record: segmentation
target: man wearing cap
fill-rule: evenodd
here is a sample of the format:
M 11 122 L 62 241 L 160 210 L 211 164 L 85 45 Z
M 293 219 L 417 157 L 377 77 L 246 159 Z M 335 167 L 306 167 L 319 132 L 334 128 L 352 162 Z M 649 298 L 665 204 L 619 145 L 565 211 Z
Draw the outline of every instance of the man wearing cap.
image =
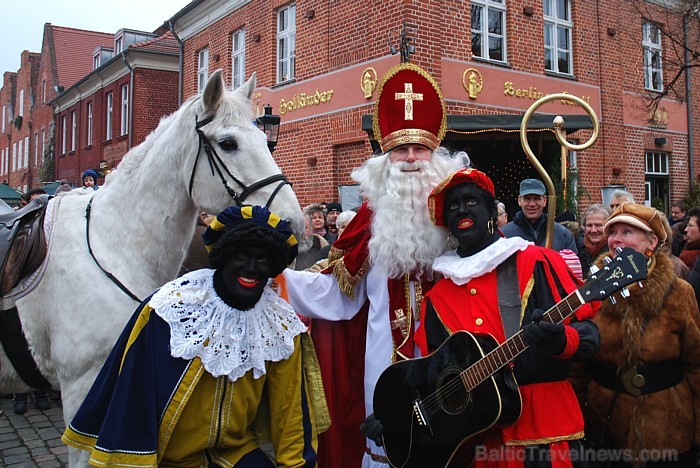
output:
M 340 203 L 336 202 L 332 202 L 327 204 L 326 209 L 327 213 L 326 216 L 326 226 L 327 230 L 336 235 L 336 239 L 338 235 L 338 230 L 336 226 L 336 220 L 339 214 L 343 211 Z
M 538 179 L 525 179 L 521 182 L 518 203 L 522 211 L 517 212 L 512 221 L 501 228 L 501 232 L 507 237 L 517 236 L 534 243 L 538 246 L 545 246 L 546 236 L 547 215 L 544 211 L 547 201 L 545 185 Z M 573 234 L 562 225 L 554 223 L 554 234 L 551 248 L 556 251 L 569 250 L 576 254 L 578 252 Z
M 65 444 L 90 452 L 90 463 L 96 466 L 161 466 L 316 467 L 316 432 L 323 429 L 316 424 L 314 401 L 323 401 L 322 391 L 314 400 L 309 393 L 322 384 L 312 380 L 303 361 L 313 350 L 302 345 L 307 329 L 287 302 L 278 295 L 271 282 L 296 256 L 296 240 L 287 223 L 263 206 L 231 207 L 216 216 L 203 235 L 213 269 L 196 270 L 166 284 L 141 304 L 124 330 L 83 403 L 61 439 Z M 274 449 L 274 464 L 261 448 L 266 432 Z
M 367 201 L 331 248 L 327 274 L 285 271 L 290 302 L 298 313 L 317 319 L 313 321 L 312 332 L 319 356 L 332 422 L 330 430 L 319 439 L 319 465 L 338 467 L 387 467 L 387 461 L 383 449 L 361 434 L 359 428 L 366 416 L 372 413 L 372 396 L 378 376 L 391 362 L 416 356 L 417 349 L 413 340 L 423 295 L 433 284 L 432 261 L 445 250 L 447 233 L 435 227 L 430 221 L 427 206 L 428 194 L 441 179 L 464 164 L 438 145 L 446 132 L 446 112 L 440 89 L 428 72 L 413 64 L 403 63 L 387 71 L 380 84 L 373 117 L 373 128 L 384 153 L 370 159 L 352 174 Z
M 543 312 L 577 289 L 577 281 L 560 256 L 551 250 L 535 246 L 519 237 L 503 238 L 495 227 L 498 213 L 492 181 L 482 172 L 469 168 L 450 175 L 434 189 L 429 198 L 430 216 L 436 225 L 447 228 L 459 243 L 456 251 L 449 251 L 435 260 L 433 268 L 444 277 L 426 294 L 416 339 L 424 354 L 434 351 L 451 335 L 460 330 L 491 335 L 500 344 L 522 329 L 528 348 L 513 361 L 512 372 L 520 392 L 522 411 L 514 425 L 488 431 L 477 451 L 476 466 L 534 466 L 548 459 L 561 468 L 573 465 L 571 454 L 581 454 L 584 423 L 578 402 L 568 379 L 571 359 L 591 358 L 599 347 L 599 332 L 590 320 L 594 314 L 594 308 L 587 304 L 578 309 L 574 315 L 562 323 L 552 323 L 542 319 Z

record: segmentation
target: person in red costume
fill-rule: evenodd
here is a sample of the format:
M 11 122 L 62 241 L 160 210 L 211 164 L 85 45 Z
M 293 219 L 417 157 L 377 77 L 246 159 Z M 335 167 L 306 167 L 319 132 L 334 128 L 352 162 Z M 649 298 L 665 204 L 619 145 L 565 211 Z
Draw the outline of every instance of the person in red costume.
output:
M 416 356 L 418 351 L 413 340 L 423 296 L 434 283 L 431 267 L 434 258 L 445 252 L 447 233 L 433 225 L 429 218 L 427 203 L 429 193 L 446 175 L 463 166 L 464 162 L 439 146 L 446 129 L 446 111 L 439 87 L 427 72 L 414 64 L 403 63 L 388 71 L 379 86 L 374 115 L 374 129 L 385 154 L 371 158 L 352 174 L 367 201 L 331 248 L 327 274 L 285 270 L 289 302 L 302 314 L 313 318 L 311 329 L 319 360 L 332 422 L 330 428 L 319 440 L 319 466 L 338 468 L 388 467 L 384 450 L 360 432 L 360 424 L 373 412 L 372 397 L 377 379 L 383 370 L 395 361 Z
M 591 320 L 596 309 L 587 303 L 562 325 L 539 320 L 545 311 L 576 289 L 579 284 L 558 253 L 532 244 L 519 238 L 503 238 L 495 227 L 498 214 L 493 185 L 488 176 L 477 170 L 469 168 L 451 174 L 436 187 L 429 196 L 430 217 L 436 225 L 446 227 L 459 243 L 459 248 L 435 259 L 433 270 L 444 276 L 426 295 L 416 340 L 424 354 L 436 349 L 449 335 L 459 330 L 490 334 L 500 343 L 522 329 L 529 347 L 515 359 L 513 369 L 522 400 L 522 414 L 512 426 L 493 429 L 485 434 L 484 440 L 475 453 L 477 466 L 528 466 L 565 467 L 580 464 L 584 423 L 576 397 L 568 379 L 571 359 L 591 358 L 599 347 L 599 332 Z

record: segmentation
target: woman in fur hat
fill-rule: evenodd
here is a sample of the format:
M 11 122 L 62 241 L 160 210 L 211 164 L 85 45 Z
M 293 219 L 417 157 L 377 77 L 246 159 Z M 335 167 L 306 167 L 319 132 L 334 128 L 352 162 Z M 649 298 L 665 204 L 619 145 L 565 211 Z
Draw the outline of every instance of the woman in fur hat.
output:
M 640 288 L 636 284 L 629 288 L 631 296 L 625 300 L 618 295 L 616 305 L 605 299 L 594 321 L 600 330 L 600 350 L 586 368 L 588 379 L 586 401 L 588 420 L 586 431 L 588 438 L 600 448 L 631 450 L 625 460 L 636 466 L 658 462 L 677 461 L 673 466 L 695 466 L 695 447 L 700 446 L 700 337 L 698 308 L 691 285 L 676 277 L 670 257 L 659 252 L 659 247 L 669 239 L 659 212 L 653 208 L 631 203 L 621 203 L 606 221 L 604 228 L 613 257 L 617 247 L 630 247 L 648 257 L 648 276 Z M 600 267 L 602 256 L 596 263 Z

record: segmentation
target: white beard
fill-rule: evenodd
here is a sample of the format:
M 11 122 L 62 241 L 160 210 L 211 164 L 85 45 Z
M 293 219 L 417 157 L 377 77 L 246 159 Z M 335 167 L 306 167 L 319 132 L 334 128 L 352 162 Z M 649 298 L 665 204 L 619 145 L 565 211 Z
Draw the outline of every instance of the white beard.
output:
M 303 253 L 307 252 L 312 248 L 313 244 L 313 238 L 314 240 L 313 234 L 309 236 L 302 236 L 300 240 L 298 242 L 298 253 Z
M 441 148 L 435 151 L 430 161 L 403 162 L 391 163 L 387 154 L 369 159 L 364 166 L 352 172 L 352 178 L 358 182 L 374 214 L 371 223 L 371 238 L 368 246 L 371 265 L 383 268 L 390 278 L 399 278 L 404 275 L 413 273 L 418 277 L 432 278 L 432 260 L 445 252 L 448 230 L 437 227 L 431 222 L 428 209 L 428 196 L 434 187 L 450 173 L 464 166 L 466 155 L 462 158 L 451 158 L 446 150 Z M 402 169 L 419 168 L 417 172 L 402 172 Z

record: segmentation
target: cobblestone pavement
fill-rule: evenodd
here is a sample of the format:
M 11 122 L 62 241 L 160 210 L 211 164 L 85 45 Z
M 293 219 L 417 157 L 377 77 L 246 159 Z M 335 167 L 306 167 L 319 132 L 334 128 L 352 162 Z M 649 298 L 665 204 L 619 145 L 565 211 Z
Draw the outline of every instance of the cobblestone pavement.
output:
M 0 416 L 0 466 L 4 467 L 19 468 L 39 467 L 44 468 L 67 467 L 67 448 L 60 439 L 65 427 L 60 400 L 51 399 L 51 408 L 44 411 L 36 410 L 32 396 L 29 397 L 27 413 L 19 415 L 13 413 L 13 403 L 11 398 L 3 396 L 0 400 L 0 408 L 2 412 Z

